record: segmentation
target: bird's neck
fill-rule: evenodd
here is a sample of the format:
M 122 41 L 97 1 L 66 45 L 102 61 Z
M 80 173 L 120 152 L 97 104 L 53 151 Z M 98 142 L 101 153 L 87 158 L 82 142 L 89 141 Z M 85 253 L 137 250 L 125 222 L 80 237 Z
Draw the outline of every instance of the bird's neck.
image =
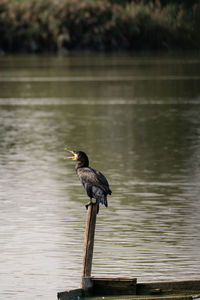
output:
M 89 165 L 89 161 L 82 161 L 78 162 L 78 163 L 75 168 L 76 168 L 77 171 L 80 167 L 81 168 L 88 167 Z

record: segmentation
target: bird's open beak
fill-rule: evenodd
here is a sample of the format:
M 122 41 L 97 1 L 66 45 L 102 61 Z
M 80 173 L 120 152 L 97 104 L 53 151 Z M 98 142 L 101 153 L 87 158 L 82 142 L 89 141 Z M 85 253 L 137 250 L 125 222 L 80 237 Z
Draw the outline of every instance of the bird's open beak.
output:
M 73 151 L 67 150 L 70 152 L 75 156 L 70 157 L 66 157 L 68 158 L 66 159 L 77 160 L 77 154 Z

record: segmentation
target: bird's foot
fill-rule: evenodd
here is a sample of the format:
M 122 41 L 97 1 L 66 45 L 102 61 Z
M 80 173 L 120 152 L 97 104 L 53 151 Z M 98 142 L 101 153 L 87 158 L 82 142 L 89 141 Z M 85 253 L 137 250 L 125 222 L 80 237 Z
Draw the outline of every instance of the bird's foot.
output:
M 85 206 L 87 211 L 89 209 L 87 208 L 91 205 L 97 205 L 97 215 L 99 211 L 99 202 L 98 201 L 94 202 L 91 201 L 93 200 L 89 201 Z
M 88 206 L 94 203 L 91 201 L 90 201 L 85 205 L 86 209 L 87 210 L 88 210 Z

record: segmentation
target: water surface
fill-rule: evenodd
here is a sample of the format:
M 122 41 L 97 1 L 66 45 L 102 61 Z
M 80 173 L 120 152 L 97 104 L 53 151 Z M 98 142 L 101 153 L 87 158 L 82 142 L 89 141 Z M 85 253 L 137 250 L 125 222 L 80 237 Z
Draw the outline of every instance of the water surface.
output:
M 0 236 L 0 292 L 3 299 L 35 299 L 39 297 L 44 300 L 56 299 L 56 292 L 80 286 L 85 220 L 86 213 L 84 205 L 88 200 L 74 170 L 74 163 L 63 159 L 66 154 L 64 150 L 65 146 L 84 150 L 89 155 L 91 166 L 100 170 L 105 174 L 110 183 L 113 193 L 109 200 L 109 208 L 102 207 L 97 220 L 93 267 L 93 276 L 128 276 L 137 277 L 139 281 L 198 279 L 200 275 L 199 267 L 200 261 L 200 218 L 200 173 L 199 169 L 200 149 L 200 55 L 192 53 L 182 54 L 178 53 L 161 55 L 155 54 L 129 55 L 125 54 L 115 55 L 72 55 L 64 57 L 46 56 L 0 56 Z

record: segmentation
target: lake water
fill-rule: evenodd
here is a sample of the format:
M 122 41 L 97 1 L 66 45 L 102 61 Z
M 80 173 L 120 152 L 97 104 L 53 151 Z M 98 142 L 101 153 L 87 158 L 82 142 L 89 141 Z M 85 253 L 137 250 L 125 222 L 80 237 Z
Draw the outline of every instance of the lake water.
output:
M 168 280 L 199 279 L 200 273 L 200 104 L 200 53 L 153 54 L 119 54 L 115 55 L 87 54 L 77 54 L 65 56 L 0 56 L 0 250 L 0 289 L 1 299 L 30 300 L 40 299 L 45 300 L 56 300 L 56 292 L 80 287 L 86 211 L 84 205 L 88 199 L 75 173 L 74 162 L 63 159 L 67 154 L 63 148 L 80 149 L 86 152 L 90 159 L 91 166 L 100 170 L 106 175 L 113 193 L 109 198 L 109 208 L 101 207 L 97 222 L 92 276 L 129 276 L 138 278 L 138 282 Z

